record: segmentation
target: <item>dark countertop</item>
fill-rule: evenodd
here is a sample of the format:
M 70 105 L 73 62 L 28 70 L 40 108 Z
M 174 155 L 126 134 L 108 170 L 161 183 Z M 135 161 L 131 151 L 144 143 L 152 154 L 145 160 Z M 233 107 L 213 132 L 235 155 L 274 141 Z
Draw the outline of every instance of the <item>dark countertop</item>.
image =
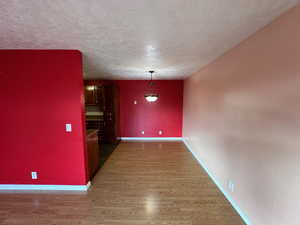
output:
M 87 137 L 91 137 L 97 135 L 98 133 L 98 129 L 87 129 L 86 131 L 86 135 Z

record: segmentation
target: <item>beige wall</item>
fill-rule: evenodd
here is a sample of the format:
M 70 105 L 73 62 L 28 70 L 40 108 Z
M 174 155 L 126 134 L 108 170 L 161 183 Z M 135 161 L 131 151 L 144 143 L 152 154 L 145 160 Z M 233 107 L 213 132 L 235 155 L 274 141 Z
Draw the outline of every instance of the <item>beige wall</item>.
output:
M 184 106 L 184 136 L 194 152 L 204 163 L 213 175 L 249 218 L 253 225 L 300 225 L 300 219 L 300 5 L 290 11 L 256 34 L 199 72 L 193 75 L 185 81 Z M 230 191 L 228 187 L 229 179 L 235 184 L 234 192 Z

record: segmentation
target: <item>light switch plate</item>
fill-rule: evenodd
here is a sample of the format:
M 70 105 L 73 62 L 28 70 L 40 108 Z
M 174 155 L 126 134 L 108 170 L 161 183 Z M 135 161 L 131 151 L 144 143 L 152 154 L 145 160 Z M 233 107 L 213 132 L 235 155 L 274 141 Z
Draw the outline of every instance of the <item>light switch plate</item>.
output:
M 66 130 L 66 132 L 72 132 L 72 125 L 70 124 L 66 124 L 65 128 Z
M 38 179 L 37 176 L 37 172 L 33 172 L 35 171 L 31 172 L 31 175 L 32 179 Z

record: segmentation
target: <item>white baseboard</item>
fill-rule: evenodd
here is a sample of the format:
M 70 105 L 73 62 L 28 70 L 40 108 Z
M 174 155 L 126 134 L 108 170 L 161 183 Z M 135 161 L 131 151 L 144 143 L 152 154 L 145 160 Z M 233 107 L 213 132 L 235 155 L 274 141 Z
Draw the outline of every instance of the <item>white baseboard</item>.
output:
M 205 165 L 203 161 L 197 156 L 189 145 L 184 138 L 182 138 L 183 142 L 188 150 L 192 153 L 195 158 L 210 177 L 216 185 L 226 198 L 231 204 L 232 206 L 237 212 L 243 220 L 247 225 L 253 225 L 250 221 L 248 217 L 245 215 L 237 204 L 230 196 L 225 190 L 222 186 L 212 174 L 209 170 Z
M 168 141 L 182 141 L 182 137 L 122 137 L 119 139 L 123 140 L 128 141 L 126 140 L 135 141 L 165 141 L 163 140 Z
M 89 188 L 91 184 L 90 181 L 85 185 L 30 185 L 8 184 L 0 184 L 0 190 L 53 190 L 72 191 L 87 191 Z

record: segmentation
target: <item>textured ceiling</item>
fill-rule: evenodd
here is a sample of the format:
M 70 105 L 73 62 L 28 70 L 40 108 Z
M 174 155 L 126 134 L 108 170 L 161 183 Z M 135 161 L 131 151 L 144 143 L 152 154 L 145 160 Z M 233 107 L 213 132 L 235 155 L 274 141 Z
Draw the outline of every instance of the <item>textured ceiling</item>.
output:
M 0 49 L 80 49 L 84 55 L 85 78 L 131 79 L 144 79 L 150 77 L 145 71 L 153 69 L 157 72 L 154 79 L 181 79 L 200 69 L 207 64 L 271 21 L 289 8 L 300 2 L 300 0 L 181 0 L 86 0 L 6 0 L 0 1 Z

